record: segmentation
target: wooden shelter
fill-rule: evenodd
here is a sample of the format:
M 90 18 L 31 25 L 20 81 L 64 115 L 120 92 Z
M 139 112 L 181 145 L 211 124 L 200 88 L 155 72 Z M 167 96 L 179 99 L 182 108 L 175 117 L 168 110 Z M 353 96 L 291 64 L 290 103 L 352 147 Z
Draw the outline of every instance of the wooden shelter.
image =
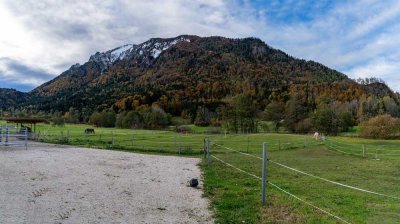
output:
M 36 124 L 39 123 L 47 123 L 49 122 L 45 119 L 39 118 L 7 118 L 5 119 L 7 123 L 13 123 L 17 124 L 17 127 L 21 127 L 25 126 L 26 127 L 30 127 L 33 132 L 36 132 Z

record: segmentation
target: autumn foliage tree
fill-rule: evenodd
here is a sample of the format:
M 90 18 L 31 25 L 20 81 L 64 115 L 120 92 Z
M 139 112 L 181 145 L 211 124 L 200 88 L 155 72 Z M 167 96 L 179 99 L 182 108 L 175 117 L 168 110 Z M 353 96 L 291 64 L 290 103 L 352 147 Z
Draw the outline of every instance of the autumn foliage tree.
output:
M 331 134 L 335 135 L 338 133 L 339 129 L 340 122 L 339 118 L 333 109 L 328 105 L 324 105 L 319 108 L 316 111 L 312 116 L 312 122 L 315 129 L 319 132 L 327 134 Z
M 379 115 L 370 119 L 370 120 L 363 122 L 359 125 L 359 135 L 362 137 L 370 138 L 383 139 L 389 139 L 395 137 L 398 132 L 399 132 L 400 128 L 400 120 L 399 118 L 395 118 L 387 114 L 383 115 Z
M 284 104 L 280 102 L 276 101 L 273 101 L 267 105 L 264 111 L 264 119 L 269 120 L 267 121 L 272 121 L 274 124 L 275 131 L 278 131 L 281 120 L 284 118 Z
M 230 102 L 224 110 L 225 115 L 224 116 L 226 123 L 227 128 L 235 132 L 239 132 L 243 133 L 248 132 L 256 132 L 256 121 L 255 123 L 257 109 L 252 99 L 249 95 L 242 94 L 238 94 L 230 100 Z
M 211 121 L 211 115 L 209 110 L 205 107 L 199 107 L 197 110 L 196 114 L 196 118 L 195 119 L 194 124 L 198 126 L 209 126 Z

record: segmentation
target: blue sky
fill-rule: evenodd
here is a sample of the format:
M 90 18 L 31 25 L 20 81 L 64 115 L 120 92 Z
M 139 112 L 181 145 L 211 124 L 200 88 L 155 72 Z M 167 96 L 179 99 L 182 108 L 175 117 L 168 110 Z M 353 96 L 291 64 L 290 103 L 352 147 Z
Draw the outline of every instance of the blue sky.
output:
M 400 66 L 400 2 L 396 0 L 373 0 L 343 1 L 311 0 L 307 1 L 285 0 L 256 1 L 238 0 L 225 1 L 221 0 L 202 0 L 194 1 L 186 0 L 142 1 L 118 0 L 89 0 L 85 1 L 75 0 L 60 1 L 44 0 L 2 0 L 0 4 L 0 27 L 3 32 L 0 36 L 0 87 L 15 88 L 24 91 L 28 91 L 58 75 L 76 63 L 84 63 L 93 54 L 98 51 L 104 51 L 129 43 L 140 43 L 152 37 L 173 37 L 182 34 L 192 34 L 202 36 L 219 35 L 229 37 L 258 37 L 274 48 L 278 48 L 295 57 L 317 61 L 346 74 L 351 78 L 378 77 L 384 79 L 393 90 L 400 91 L 400 79 L 398 73 Z

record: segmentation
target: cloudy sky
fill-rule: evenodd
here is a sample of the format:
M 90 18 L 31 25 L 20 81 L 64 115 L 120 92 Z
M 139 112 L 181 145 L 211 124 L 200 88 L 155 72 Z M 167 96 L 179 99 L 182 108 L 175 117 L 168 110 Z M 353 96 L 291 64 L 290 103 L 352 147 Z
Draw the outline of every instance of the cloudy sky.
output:
M 127 43 L 141 43 L 153 37 L 173 37 L 182 34 L 193 34 L 201 36 L 219 35 L 229 37 L 258 37 L 273 47 L 278 48 L 296 57 L 317 61 L 345 73 L 352 78 L 372 76 L 382 78 L 396 91 L 400 91 L 400 16 L 400 0 L 361 0 L 355 1 L 333 0 L 310 0 L 306 1 L 290 0 L 248 1 L 198 0 L 86 0 L 0 0 L 0 87 L 14 88 L 24 91 L 28 91 L 60 74 L 74 64 L 86 62 L 91 54 L 108 50 Z

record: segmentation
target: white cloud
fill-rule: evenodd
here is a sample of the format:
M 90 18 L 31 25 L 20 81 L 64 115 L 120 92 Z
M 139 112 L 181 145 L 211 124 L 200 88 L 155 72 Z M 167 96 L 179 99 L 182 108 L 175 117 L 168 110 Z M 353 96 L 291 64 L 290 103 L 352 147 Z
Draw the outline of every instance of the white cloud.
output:
M 216 35 L 235 37 L 251 36 L 256 30 L 260 23 L 253 16 L 249 16 L 237 18 L 234 14 L 236 9 L 232 8 L 236 3 L 229 4 L 225 1 L 204 0 L 198 1 L 181 0 L 177 1 L 172 0 L 160 1 L 131 1 L 127 0 L 107 1 L 100 0 L 84 1 L 77 0 L 61 1 L 44 0 L 39 2 L 35 0 L 5 0 L 0 3 L 0 28 L 8 31 L 0 36 L 0 58 L 5 57 L 15 59 L 28 66 L 56 75 L 67 69 L 70 65 L 87 61 L 90 55 L 98 51 L 105 51 L 127 43 L 139 43 L 153 37 L 170 37 L 182 34 L 195 34 L 203 36 Z M 2 73 L 7 72 L 6 76 L 14 76 L 15 80 L 26 81 L 29 74 L 22 74 L 18 75 L 5 68 Z M 38 82 L 31 82 L 32 87 Z
M 389 61 L 385 59 L 380 58 L 361 65 L 360 66 L 356 66 L 344 72 L 350 76 L 354 78 L 360 78 L 375 77 L 384 79 L 395 91 L 399 91 L 400 82 L 399 69 L 399 62 Z
M 396 67 L 400 67 L 400 26 L 396 22 L 400 14 L 400 3 L 395 0 L 382 1 L 370 0 L 343 2 L 337 2 L 326 10 L 321 0 L 318 7 L 314 7 L 315 12 L 307 12 L 313 18 L 304 20 L 274 23 L 273 12 L 280 18 L 303 9 L 308 9 L 305 2 L 287 0 L 282 3 L 272 3 L 266 8 L 256 8 L 251 1 L 205 0 L 192 1 L 187 0 L 142 1 L 120 0 L 90 0 L 86 1 L 74 0 L 59 1 L 47 0 L 2 0 L 0 4 L 0 28 L 4 31 L 0 37 L 0 58 L 10 58 L 38 73 L 42 72 L 47 74 L 40 80 L 36 76 L 36 81 L 30 80 L 33 86 L 49 78 L 48 74 L 57 75 L 77 62 L 82 63 L 88 60 L 89 56 L 97 51 L 105 51 L 129 43 L 140 43 L 152 37 L 171 37 L 183 34 L 191 34 L 203 36 L 218 35 L 230 37 L 241 37 L 254 36 L 259 37 L 275 48 L 279 48 L 294 56 L 320 62 L 338 70 L 346 72 L 353 77 L 358 74 L 377 74 L 384 79 L 396 90 L 400 90 L 397 86 L 393 86 L 391 80 L 395 79 Z M 13 77 L 14 82 L 28 82 L 30 76 L 3 68 L 1 77 Z
M 395 1 L 393 2 L 386 2 L 386 4 L 378 4 L 379 8 L 375 10 L 372 6 L 367 12 L 369 13 L 363 13 L 359 23 L 351 33 L 349 38 L 356 38 L 367 34 L 377 28 L 384 25 L 389 21 L 399 16 L 400 14 L 400 2 Z
M 370 0 L 364 0 L 362 1 L 340 2 L 325 11 L 316 11 L 311 20 L 301 21 L 278 26 L 274 24 L 270 24 L 269 30 L 275 34 L 271 35 L 267 33 L 263 37 L 266 41 L 274 46 L 282 49 L 292 55 L 310 60 L 314 60 L 345 73 L 351 77 L 355 77 L 362 73 L 364 78 L 369 74 L 378 76 L 384 79 L 395 90 L 400 91 L 400 87 L 396 82 L 391 81 L 396 79 L 395 74 L 396 69 L 400 71 L 400 25 L 396 22 L 400 17 L 400 2 L 393 0 L 384 1 Z

